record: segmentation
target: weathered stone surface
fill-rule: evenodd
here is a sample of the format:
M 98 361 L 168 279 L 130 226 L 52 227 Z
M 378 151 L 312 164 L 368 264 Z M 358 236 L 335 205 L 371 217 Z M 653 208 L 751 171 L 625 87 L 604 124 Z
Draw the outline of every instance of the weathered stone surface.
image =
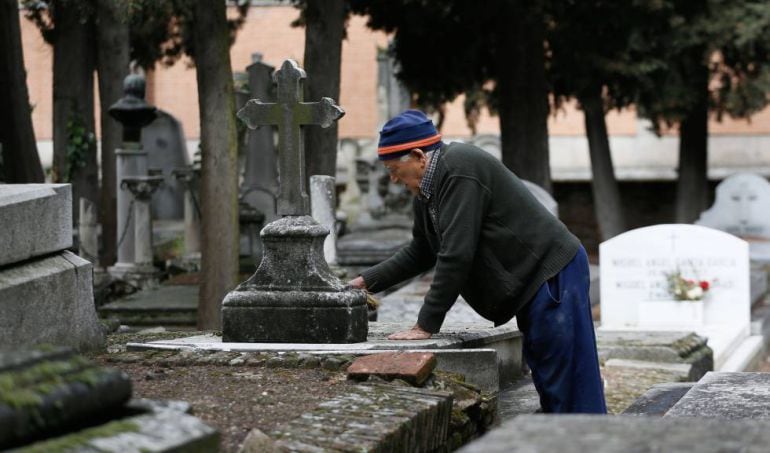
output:
M 694 383 L 686 382 L 678 383 L 668 383 L 655 385 L 636 400 L 627 408 L 623 412 L 624 415 L 662 416 L 688 392 L 693 387 Z
M 29 261 L 17 266 L 0 269 L 0 344 L 5 348 L 14 348 L 46 343 L 70 346 L 80 350 L 94 349 L 103 346 L 104 337 L 96 315 L 93 299 L 92 264 L 67 251 L 56 255 Z
M 195 285 L 163 285 L 157 287 L 143 290 L 97 308 L 101 318 L 117 318 L 121 324 L 135 326 L 154 325 L 195 326 L 196 322 L 199 287 Z
M 314 343 L 352 343 L 365 341 L 367 336 L 367 318 L 366 295 L 363 291 L 348 289 L 331 271 L 323 256 L 323 240 L 329 231 L 308 216 L 282 218 L 266 226 L 261 233 L 264 250 L 262 262 L 254 275 L 227 295 L 223 303 L 223 340 L 227 342 L 291 342 Z
M 0 247 L 0 266 L 14 263 L 66 249 L 72 245 L 72 201 L 71 186 L 67 184 L 2 184 L 0 188 Z
M 670 375 L 673 381 L 688 381 L 692 373 L 692 365 L 687 363 L 675 363 L 655 362 L 621 359 L 610 359 L 605 362 L 605 368 L 623 368 L 631 370 L 656 370 Z
M 693 381 L 697 380 L 707 372 L 714 369 L 713 354 L 712 350 L 707 346 L 706 339 L 693 333 L 679 332 L 606 331 L 597 330 L 597 345 L 599 357 L 602 362 L 615 358 L 653 362 L 684 363 L 691 364 L 692 368 L 688 379 Z
M 357 380 L 364 380 L 370 376 L 375 375 L 388 380 L 395 379 L 402 379 L 412 384 L 419 386 L 425 381 L 436 366 L 437 362 L 435 355 L 431 353 L 398 352 L 394 353 L 385 353 L 360 357 L 355 360 L 347 369 L 348 377 Z
M 353 387 L 345 394 L 319 405 L 317 409 L 275 429 L 271 434 L 279 447 L 291 451 L 361 451 L 380 452 L 395 451 L 428 452 L 434 451 L 446 445 L 452 406 L 451 394 L 407 387 L 398 387 L 378 385 L 361 385 Z
M 324 241 L 324 255 L 327 262 L 331 264 L 336 263 L 336 241 L 337 237 L 336 228 L 336 194 L 335 181 L 334 177 L 325 175 L 312 175 L 310 179 L 311 213 L 314 219 L 329 230 L 329 234 Z
M 183 205 L 184 188 L 181 183 L 172 176 L 172 171 L 176 168 L 188 165 L 189 161 L 184 133 L 182 125 L 173 115 L 158 108 L 154 121 L 142 129 L 141 142 L 143 147 L 148 153 L 148 168 L 160 169 L 164 178 L 164 182 L 153 197 L 151 203 L 152 218 L 157 220 L 182 219 L 184 214 Z
M 90 420 L 118 410 L 131 396 L 131 381 L 125 373 L 116 369 L 96 367 L 87 360 L 63 349 L 43 350 L 29 353 L 21 352 L 0 353 L 0 423 L 0 448 L 8 448 L 39 439 L 55 432 L 79 426 Z
M 187 414 L 155 405 L 159 409 L 138 415 L 121 418 L 102 425 L 27 446 L 34 451 L 75 451 L 87 453 L 108 452 L 116 453 L 131 452 L 211 452 L 219 450 L 219 433 L 203 423 L 197 418 Z
M 279 173 L 282 179 L 278 200 L 278 215 L 303 216 L 310 213 L 308 196 L 306 188 L 305 159 L 301 128 L 307 125 L 318 125 L 328 127 L 345 114 L 344 110 L 335 104 L 332 98 L 322 98 L 320 102 L 304 102 L 304 94 L 303 83 L 307 76 L 304 70 L 293 60 L 284 60 L 280 69 L 272 75 L 277 85 L 277 103 L 266 103 L 254 98 L 247 102 L 245 107 L 238 111 L 237 116 L 252 129 L 268 125 L 277 125 L 279 138 Z
M 532 380 L 530 376 L 526 376 L 513 383 L 511 387 L 500 392 L 498 405 L 499 411 L 499 417 L 502 422 L 520 415 L 529 414 L 533 414 L 541 408 L 539 396 Z
M 595 415 L 529 415 L 518 417 L 505 423 L 485 436 L 458 450 L 463 453 L 526 452 L 587 452 L 610 453 L 645 452 L 676 452 L 693 451 L 712 453 L 731 451 L 752 452 L 764 452 L 770 444 L 770 422 L 763 420 L 717 420 L 689 418 L 625 417 L 611 417 Z
M 666 413 L 665 417 L 703 417 L 725 419 L 770 419 L 770 373 L 743 373 L 709 372 Z

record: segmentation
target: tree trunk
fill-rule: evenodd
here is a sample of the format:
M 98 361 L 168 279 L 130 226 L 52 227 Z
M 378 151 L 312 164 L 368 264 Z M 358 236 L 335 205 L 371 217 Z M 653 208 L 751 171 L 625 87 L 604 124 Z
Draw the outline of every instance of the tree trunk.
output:
M 692 82 L 700 91 L 696 104 L 680 125 L 679 162 L 679 177 L 676 198 L 676 221 L 680 223 L 693 223 L 707 207 L 708 191 L 707 166 L 708 150 L 708 67 L 702 66 Z
M 314 102 L 328 96 L 339 103 L 342 40 L 345 32 L 345 0 L 306 0 L 305 12 L 306 22 L 304 68 L 308 76 L 306 84 L 306 100 Z M 305 128 L 305 141 L 307 176 L 318 175 L 336 176 L 336 167 L 338 128 L 336 121 L 329 127 L 324 129 L 319 126 L 310 126 Z
M 592 183 L 595 211 L 601 234 L 602 240 L 607 240 L 625 231 L 625 224 L 619 188 L 615 177 L 607 131 L 605 114 L 601 92 L 601 87 L 597 87 L 585 95 L 580 97 L 579 101 L 584 111 L 586 133 L 588 138 L 592 172 Z
M 14 0 L 0 0 L 0 147 L 0 181 L 11 183 L 44 183 L 44 175 L 36 146 L 26 81 L 26 73 L 23 59 L 18 2 Z
M 498 64 L 497 88 L 499 105 L 498 109 L 501 134 L 501 150 L 503 163 L 521 178 L 536 183 L 548 191 L 552 190 L 550 173 L 547 124 L 548 108 L 547 89 L 545 81 L 544 26 L 542 14 L 531 7 L 527 8 L 517 6 L 508 14 L 499 14 L 507 20 L 501 22 L 498 32 L 501 44 L 497 52 Z
M 202 168 L 201 201 L 202 205 L 201 234 L 202 269 L 197 324 L 199 329 L 221 329 L 221 303 L 227 292 L 235 287 L 238 268 L 238 216 L 237 201 L 238 189 L 236 125 L 232 71 L 229 52 L 229 37 L 226 19 L 225 2 L 196 0 L 194 8 L 194 30 L 195 59 L 199 101 L 201 134 Z
M 70 3 L 57 2 L 53 7 L 55 28 L 53 82 L 53 101 L 54 155 L 53 178 L 54 182 L 71 182 L 73 193 L 73 221 L 78 222 L 79 198 L 83 197 L 98 205 L 98 172 L 94 126 L 94 81 L 95 53 L 93 21 L 85 18 L 81 8 Z
M 122 138 L 122 126 L 108 114 L 108 108 L 123 96 L 123 79 L 128 74 L 129 58 L 129 33 L 127 19 L 122 8 L 123 0 L 102 0 L 97 3 L 96 20 L 97 64 L 100 106 L 101 142 L 101 192 L 100 209 L 102 232 L 102 252 L 100 258 L 101 266 L 106 267 L 115 263 L 117 256 L 116 166 L 115 149 L 120 146 Z

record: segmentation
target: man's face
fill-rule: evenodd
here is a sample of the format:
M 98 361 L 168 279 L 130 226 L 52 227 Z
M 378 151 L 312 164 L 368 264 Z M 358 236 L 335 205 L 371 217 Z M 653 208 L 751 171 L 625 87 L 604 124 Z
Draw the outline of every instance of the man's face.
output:
M 414 195 L 418 195 L 420 184 L 426 168 L 427 160 L 427 156 L 419 149 L 414 149 L 405 157 L 384 161 L 383 164 L 389 172 L 390 176 L 390 180 L 394 183 L 399 183 L 403 185 Z

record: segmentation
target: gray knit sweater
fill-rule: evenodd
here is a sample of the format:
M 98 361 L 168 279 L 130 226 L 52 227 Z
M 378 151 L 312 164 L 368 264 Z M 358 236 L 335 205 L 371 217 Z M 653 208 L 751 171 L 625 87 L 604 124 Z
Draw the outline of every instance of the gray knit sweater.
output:
M 580 245 L 578 239 L 534 198 L 520 180 L 499 161 L 479 148 L 461 143 L 452 143 L 443 147 L 435 170 L 433 194 L 429 200 L 415 198 L 413 206 L 415 215 L 412 242 L 392 257 L 361 274 L 370 292 L 378 292 L 435 266 L 435 275 L 418 317 L 419 326 L 430 333 L 438 332 L 450 307 L 460 294 L 482 316 L 500 325 L 506 322 L 528 303 L 542 284 L 557 273 L 575 256 Z M 435 226 L 429 213 L 430 204 L 434 204 L 437 220 Z

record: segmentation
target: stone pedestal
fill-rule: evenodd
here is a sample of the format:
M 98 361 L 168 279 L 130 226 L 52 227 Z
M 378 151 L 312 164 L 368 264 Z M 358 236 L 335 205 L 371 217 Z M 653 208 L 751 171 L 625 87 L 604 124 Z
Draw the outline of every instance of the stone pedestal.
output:
M 157 279 L 159 272 L 153 265 L 152 230 L 152 221 L 150 207 L 152 195 L 160 186 L 163 181 L 163 176 L 145 176 L 141 177 L 129 177 L 122 179 L 121 188 L 127 189 L 134 197 L 133 211 L 134 215 L 134 259 L 133 268 L 124 275 L 124 279 L 128 280 L 140 287 L 151 286 Z
M 200 178 L 200 169 L 195 166 L 187 166 L 174 169 L 172 173 L 175 179 L 185 188 L 184 201 L 184 235 L 185 253 L 183 258 L 179 261 L 182 266 L 193 271 L 200 269 L 201 250 L 200 245 L 200 207 L 198 193 L 198 189 Z
M 132 194 L 126 189 L 119 187 L 117 195 L 117 215 L 118 253 L 117 262 L 108 270 L 115 278 L 121 278 L 134 267 L 133 264 L 135 260 L 134 229 L 135 220 L 131 211 Z M 147 154 L 138 143 L 125 143 L 124 148 L 115 150 L 116 158 L 116 180 L 120 183 L 126 177 L 147 175 Z
M 268 224 L 262 231 L 263 256 L 260 266 L 252 277 L 227 295 L 223 303 L 222 319 L 223 325 L 223 340 L 229 342 L 352 343 L 366 341 L 368 328 L 367 321 L 366 295 L 363 291 L 346 289 L 345 285 L 333 275 L 323 256 L 323 242 L 329 231 L 308 216 L 289 216 Z

